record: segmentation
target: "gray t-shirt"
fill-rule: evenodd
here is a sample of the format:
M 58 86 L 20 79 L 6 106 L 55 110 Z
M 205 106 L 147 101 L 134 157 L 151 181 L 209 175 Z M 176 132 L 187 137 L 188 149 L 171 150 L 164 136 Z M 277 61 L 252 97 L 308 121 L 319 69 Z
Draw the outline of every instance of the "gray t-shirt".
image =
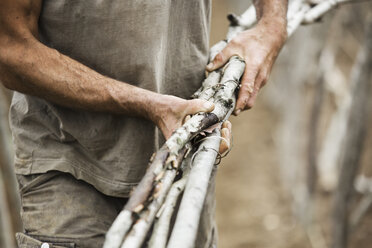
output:
M 209 36 L 210 0 L 92 0 L 88 1 L 78 0 L 44 0 L 39 21 L 39 33 L 41 42 L 78 61 L 106 76 L 157 92 L 187 98 L 199 87 L 204 76 L 204 69 L 207 59 Z M 15 93 L 13 98 L 10 115 L 10 120 L 16 149 L 15 168 L 16 173 L 26 175 L 55 170 L 70 173 L 75 177 L 91 184 L 105 194 L 121 197 L 127 197 L 132 187 L 139 182 L 145 171 L 151 154 L 158 148 L 160 141 L 154 124 L 142 119 L 105 113 L 83 111 L 66 108 L 36 97 Z

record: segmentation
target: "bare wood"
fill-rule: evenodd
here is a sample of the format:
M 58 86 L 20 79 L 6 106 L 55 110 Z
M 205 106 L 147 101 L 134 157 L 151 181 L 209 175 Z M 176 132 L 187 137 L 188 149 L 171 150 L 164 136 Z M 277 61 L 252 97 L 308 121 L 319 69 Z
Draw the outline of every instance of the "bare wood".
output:
M 145 175 L 138 186 L 136 188 L 125 207 L 128 211 L 134 211 L 137 207 L 145 202 L 148 196 L 153 188 L 153 183 L 155 179 L 159 174 L 162 170 L 168 157 L 170 152 L 168 148 L 163 146 L 155 155 L 154 159 L 150 164 L 147 170 Z
M 192 167 L 181 204 L 179 208 L 175 224 L 172 231 L 169 242 L 167 246 L 169 248 L 193 248 L 197 235 L 198 226 L 203 205 L 206 197 L 208 185 L 214 166 L 220 143 L 220 132 L 217 128 L 213 133 L 204 140 L 195 154 L 192 162 Z
M 184 190 L 188 177 L 184 175 L 182 178 L 173 184 L 166 199 L 164 203 L 164 208 L 161 213 L 159 219 L 155 223 L 154 229 L 151 238 L 149 242 L 149 248 L 165 248 L 168 240 L 168 235 L 170 232 L 171 219 L 176 209 L 177 202 L 181 194 Z
M 119 248 L 126 234 L 132 226 L 133 222 L 132 212 L 128 210 L 124 209 L 120 213 L 116 218 L 115 220 L 106 234 L 105 241 L 103 247 L 104 248 Z
M 141 247 L 154 220 L 157 213 L 164 202 L 169 191 L 173 183 L 177 173 L 179 165 L 183 160 L 186 153 L 190 145 L 186 145 L 179 153 L 177 159 L 174 165 L 174 161 L 167 163 L 167 168 L 162 177 L 156 180 L 156 184 L 152 195 L 152 199 L 150 199 L 147 207 L 142 211 L 141 211 L 139 220 L 133 225 L 132 230 L 128 234 L 126 238 L 123 243 L 122 248 L 137 248 Z

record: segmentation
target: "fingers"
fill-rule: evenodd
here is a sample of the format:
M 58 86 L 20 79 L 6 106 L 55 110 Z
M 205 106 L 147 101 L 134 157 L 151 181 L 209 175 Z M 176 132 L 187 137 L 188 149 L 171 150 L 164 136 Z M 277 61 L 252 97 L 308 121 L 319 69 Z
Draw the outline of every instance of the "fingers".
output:
M 241 81 L 241 87 L 239 91 L 236 107 L 234 113 L 236 115 L 237 115 L 242 111 L 249 108 L 248 106 L 248 102 L 251 95 L 253 94 L 255 87 L 256 78 L 258 74 L 258 70 L 254 67 L 247 65 Z
M 270 68 L 265 67 L 260 69 L 261 70 L 253 69 L 249 70 L 247 65 L 245 72 L 243 76 L 240 90 L 238 96 L 236 107 L 234 113 L 236 115 L 240 114 L 240 112 L 244 110 L 251 109 L 254 105 L 258 95 L 259 91 L 266 83 L 268 79 L 269 75 Z
M 251 95 L 248 100 L 247 105 L 246 104 L 247 109 L 249 109 L 253 107 L 257 98 L 259 91 L 266 83 L 268 79 L 268 76 L 265 71 L 261 71 L 257 77 L 253 93 Z
M 185 109 L 185 116 L 188 115 L 192 115 L 201 112 L 209 112 L 213 111 L 214 108 L 214 104 L 211 102 L 199 99 L 193 99 L 195 100 L 191 100 L 187 101 L 187 105 Z
M 233 54 L 231 54 L 231 50 L 228 45 L 226 48 L 225 48 L 220 52 L 216 55 L 212 62 L 209 63 L 206 68 L 209 71 L 213 71 L 221 67 L 227 63 L 230 58 Z
M 230 122 L 231 121 L 225 121 L 222 126 L 221 131 L 221 135 L 222 139 L 219 150 L 219 153 L 222 154 L 229 150 L 231 146 L 231 137 L 232 131 L 231 133 L 232 126 Z

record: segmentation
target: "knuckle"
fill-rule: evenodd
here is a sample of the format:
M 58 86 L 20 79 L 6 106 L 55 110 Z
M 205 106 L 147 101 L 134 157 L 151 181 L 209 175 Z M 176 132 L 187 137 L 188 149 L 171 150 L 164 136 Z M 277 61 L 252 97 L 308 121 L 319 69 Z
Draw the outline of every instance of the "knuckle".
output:
M 215 60 L 217 62 L 222 62 L 224 58 L 224 56 L 222 52 L 220 52 L 216 55 Z
M 231 45 L 238 45 L 240 46 L 243 42 L 244 44 L 243 39 L 242 37 L 238 35 L 239 36 L 234 37 L 230 42 Z
M 247 104 L 249 98 L 248 95 L 244 95 L 240 97 L 238 101 L 237 106 L 240 107 L 244 108 Z
M 241 87 L 241 90 L 244 95 L 248 95 L 252 93 L 253 92 L 253 88 L 251 83 L 247 82 L 245 83 L 243 83 Z
M 247 104 L 245 106 L 246 109 L 250 109 L 253 108 L 253 107 L 255 103 L 255 101 L 251 101 L 247 102 Z

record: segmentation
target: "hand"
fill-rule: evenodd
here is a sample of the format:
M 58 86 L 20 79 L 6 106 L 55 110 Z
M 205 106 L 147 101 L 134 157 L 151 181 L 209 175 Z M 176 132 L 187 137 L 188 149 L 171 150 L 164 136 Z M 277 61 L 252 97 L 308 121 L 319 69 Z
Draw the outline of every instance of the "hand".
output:
M 180 127 L 184 123 L 185 119 L 191 115 L 201 112 L 211 112 L 214 108 L 214 104 L 210 102 L 203 100 L 198 99 L 192 100 L 186 100 L 174 96 L 166 95 L 161 95 L 160 97 L 161 99 L 160 104 L 157 104 L 152 115 L 152 119 L 156 125 L 160 128 L 165 138 L 168 139 L 176 129 Z M 229 121 L 225 121 L 221 128 L 221 134 L 222 138 L 221 144 L 219 149 L 220 155 L 224 153 L 230 148 L 231 144 L 231 124 Z
M 232 144 L 231 145 L 232 130 L 232 126 L 230 121 L 226 120 L 222 125 L 221 130 L 221 134 L 222 140 L 219 149 L 219 153 L 222 154 L 229 150 Z
M 192 100 L 186 100 L 178 97 L 167 95 L 162 95 L 161 98 L 162 98 L 161 103 L 156 106 L 154 111 L 152 121 L 159 127 L 163 134 L 166 139 L 168 139 L 176 129 L 182 125 L 186 117 L 200 112 L 211 112 L 214 108 L 214 104 L 205 100 L 196 99 Z
M 213 71 L 223 66 L 233 55 L 237 55 L 244 59 L 246 63 L 246 68 L 241 80 L 241 85 L 234 114 L 238 115 L 241 111 L 252 108 L 255 102 L 259 89 L 265 85 L 268 79 L 274 62 L 278 54 L 286 39 L 287 34 L 285 26 L 287 26 L 275 21 L 266 22 L 262 19 L 254 28 L 243 32 L 231 40 L 228 44 L 214 59 L 207 67 L 207 71 Z

